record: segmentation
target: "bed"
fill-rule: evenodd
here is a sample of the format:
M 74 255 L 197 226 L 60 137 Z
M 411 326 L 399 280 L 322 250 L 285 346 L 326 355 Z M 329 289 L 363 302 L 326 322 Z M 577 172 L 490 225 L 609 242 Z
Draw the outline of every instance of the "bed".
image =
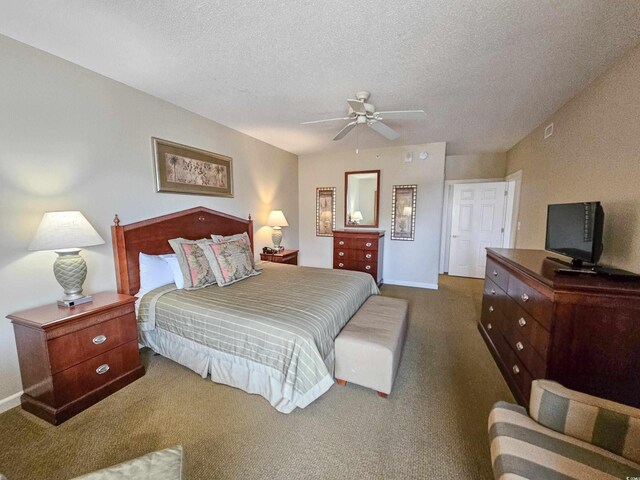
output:
M 366 273 L 287 265 L 264 262 L 258 265 L 262 273 L 225 287 L 215 285 L 196 290 L 179 290 L 172 284 L 158 288 L 144 295 L 139 301 L 138 322 L 140 343 L 218 383 L 223 383 L 266 398 L 275 409 L 287 414 L 297 408 L 304 408 L 328 390 L 333 383 L 334 340 L 342 328 L 370 295 L 379 293 L 376 282 Z M 112 232 L 118 289 L 120 293 L 135 295 L 140 287 L 138 257 L 140 252 L 153 255 L 172 253 L 168 239 L 179 237 L 196 240 L 213 234 L 226 235 L 248 232 L 253 251 L 253 222 L 199 207 L 123 226 L 117 220 Z

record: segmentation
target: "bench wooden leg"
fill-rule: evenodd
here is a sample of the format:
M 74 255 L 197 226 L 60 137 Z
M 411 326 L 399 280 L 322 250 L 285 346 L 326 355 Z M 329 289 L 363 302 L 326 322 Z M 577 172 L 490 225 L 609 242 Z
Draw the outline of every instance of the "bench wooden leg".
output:
M 388 398 L 388 394 L 378 391 L 377 390 L 377 395 L 382 398 Z
M 340 385 L 344 386 L 347 385 L 347 381 L 339 379 L 336 378 L 336 382 Z

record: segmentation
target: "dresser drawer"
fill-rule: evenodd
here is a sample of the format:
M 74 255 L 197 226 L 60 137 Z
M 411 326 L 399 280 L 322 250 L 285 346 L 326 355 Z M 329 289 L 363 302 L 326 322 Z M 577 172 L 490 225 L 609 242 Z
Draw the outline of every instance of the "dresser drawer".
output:
M 334 251 L 338 251 L 340 249 L 347 249 L 364 250 L 377 251 L 379 238 L 378 237 L 372 238 L 360 238 L 338 237 L 334 237 Z
M 339 260 L 351 260 L 363 262 L 376 263 L 378 255 L 376 251 L 366 250 L 360 250 L 340 248 L 335 250 L 334 251 L 334 259 Z
M 509 346 L 514 352 L 530 373 L 533 379 L 546 378 L 546 362 L 534 348 L 529 343 L 521 333 L 517 330 L 509 328 L 505 328 L 503 331 L 503 335 Z
M 510 330 L 517 331 L 539 354 L 545 360 L 549 349 L 550 339 L 550 333 L 528 313 L 513 300 L 509 299 L 505 309 L 506 322 L 505 325 L 505 330 Z
M 507 343 L 507 342 L 503 337 L 502 341 L 497 342 L 496 346 L 499 352 L 500 356 L 509 376 L 516 385 L 518 389 L 522 394 L 527 403 L 529 400 L 531 389 L 531 383 L 533 378 L 523 363 L 514 352 Z
M 497 319 L 503 316 L 500 299 L 490 294 L 483 294 L 482 311 L 482 319 L 493 320 L 495 324 L 499 324 Z M 500 323 L 499 328 L 502 329 L 502 325 Z
M 350 260 L 334 259 L 333 269 L 337 269 L 357 271 L 360 271 L 372 274 L 375 277 L 377 274 L 377 266 L 375 262 L 362 262 L 354 260 Z
M 509 279 L 508 295 L 512 298 L 525 310 L 529 313 L 548 330 L 550 330 L 553 307 L 552 300 L 542 292 L 530 286 L 514 276 Z
M 55 394 L 55 406 L 61 406 L 79 398 L 95 390 L 125 374 L 133 370 L 140 364 L 137 340 L 133 340 L 93 358 L 53 375 L 53 382 Z
M 129 314 L 53 339 L 48 342 L 49 357 L 51 368 L 51 373 L 54 374 L 114 348 L 132 340 L 137 340 L 137 326 L 134 312 Z
M 483 301 L 490 301 L 494 308 L 504 313 L 505 311 L 505 305 L 508 300 L 507 293 L 497 285 L 487 278 L 484 284 L 484 292 Z
M 495 308 L 492 303 L 490 298 L 486 298 L 486 294 L 483 300 L 483 305 L 481 317 L 481 322 L 485 330 L 495 344 L 496 342 L 494 336 L 496 335 L 500 335 L 503 328 L 504 318 L 500 311 Z
M 495 283 L 504 291 L 507 292 L 508 291 L 509 279 L 510 275 L 505 269 L 491 258 L 487 257 L 486 262 L 486 269 L 485 278 L 491 279 Z

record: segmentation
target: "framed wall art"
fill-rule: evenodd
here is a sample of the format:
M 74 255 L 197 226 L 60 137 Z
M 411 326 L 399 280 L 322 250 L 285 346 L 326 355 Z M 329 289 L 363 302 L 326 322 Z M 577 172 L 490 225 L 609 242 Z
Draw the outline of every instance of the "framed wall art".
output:
M 392 202 L 391 235 L 391 240 L 395 240 L 414 241 L 415 237 L 416 196 L 417 192 L 417 185 L 393 185 Z
M 333 232 L 336 224 L 335 215 L 336 187 L 320 187 L 316 189 L 316 236 L 333 236 Z
M 153 144 L 155 163 L 156 191 L 163 192 L 233 197 L 232 158 L 219 154 L 159 139 L 153 137 Z

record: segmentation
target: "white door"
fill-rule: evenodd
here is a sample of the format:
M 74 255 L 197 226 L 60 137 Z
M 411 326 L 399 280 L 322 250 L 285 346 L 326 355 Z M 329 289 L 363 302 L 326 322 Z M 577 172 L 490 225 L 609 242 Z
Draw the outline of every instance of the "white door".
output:
M 486 248 L 491 247 L 501 248 L 503 244 L 504 226 L 505 220 L 504 216 L 507 182 L 493 182 L 489 183 L 476 183 L 454 184 L 449 267 L 449 275 L 480 278 L 484 277 L 486 261 Z

